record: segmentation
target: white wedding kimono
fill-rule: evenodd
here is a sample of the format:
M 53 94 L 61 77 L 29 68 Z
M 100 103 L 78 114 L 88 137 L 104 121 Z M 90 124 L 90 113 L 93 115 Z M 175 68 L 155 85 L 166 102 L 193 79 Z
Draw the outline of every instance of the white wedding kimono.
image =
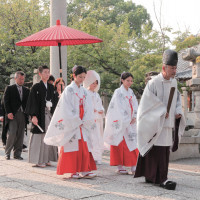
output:
M 45 143 L 49 145 L 60 146 L 64 146 L 64 152 L 71 152 L 79 150 L 78 141 L 81 137 L 80 126 L 81 125 L 83 140 L 87 142 L 88 148 L 90 152 L 92 147 L 91 138 L 91 131 L 95 128 L 94 117 L 94 111 L 92 106 L 92 102 L 91 98 L 86 89 L 81 86 L 79 88 L 74 81 L 66 87 L 61 96 L 55 111 L 52 118 L 46 134 L 44 140 Z M 84 112 L 83 118 L 81 121 L 79 114 L 79 109 L 80 101 L 83 102 Z
M 179 138 L 183 135 L 185 128 L 185 120 L 183 115 L 181 103 L 180 99 L 180 95 L 177 89 L 177 83 L 176 79 L 165 80 L 161 72 L 160 74 L 149 81 L 144 91 L 139 105 L 138 112 L 137 124 L 138 136 L 138 148 L 141 155 L 143 156 L 150 150 L 152 146 L 172 146 L 172 128 L 174 127 L 175 119 L 175 114 L 180 114 L 182 115 L 179 127 Z M 171 87 L 175 87 L 175 90 L 168 118 L 166 120 L 165 116 L 167 111 L 167 106 Z
M 93 146 L 92 150 L 92 154 L 94 158 L 95 161 L 97 161 L 101 162 L 102 158 L 103 148 L 104 150 L 103 133 L 103 126 L 104 110 L 102 103 L 102 101 L 98 93 L 97 92 L 93 92 L 89 90 L 88 89 L 88 93 L 91 97 L 93 105 L 94 110 L 96 110 L 96 112 L 94 112 L 95 118 L 95 125 L 96 125 L 95 129 L 93 129 L 91 133 L 92 141 L 92 146 Z M 97 113 L 100 111 L 103 111 L 103 113 L 101 114 Z
M 106 116 L 105 128 L 104 133 L 104 141 L 110 145 L 117 146 L 120 144 L 124 137 L 125 140 L 129 151 L 134 151 L 137 147 L 137 136 L 136 123 L 132 124 L 130 124 L 130 123 L 132 119 L 137 117 L 137 113 L 138 103 L 136 97 L 131 89 L 126 90 L 122 84 L 121 87 L 117 89 L 116 89 L 110 102 Z M 131 103 L 133 109 L 133 113 L 132 114 L 130 103 Z

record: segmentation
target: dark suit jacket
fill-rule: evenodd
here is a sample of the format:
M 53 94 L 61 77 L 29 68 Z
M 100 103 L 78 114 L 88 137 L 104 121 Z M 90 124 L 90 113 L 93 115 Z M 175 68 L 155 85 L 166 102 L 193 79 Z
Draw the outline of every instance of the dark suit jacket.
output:
M 8 128 L 8 124 L 6 124 L 6 121 L 8 121 L 6 118 L 4 105 L 3 100 L 3 98 L 0 104 L 1 106 L 0 112 L 0 116 L 3 116 L 4 120 L 3 120 L 2 135 L 1 134 L 2 142 L 5 146 L 6 145 L 7 135 Z
M 44 130 L 45 130 L 45 116 L 46 100 L 52 102 L 51 114 L 53 114 L 56 105 L 55 98 L 55 91 L 53 85 L 47 83 L 47 90 L 42 80 L 38 83 L 34 84 L 32 88 L 31 89 L 27 104 L 26 110 L 25 112 L 32 117 L 32 116 L 36 116 L 37 117 L 39 126 Z M 33 124 L 32 125 L 31 132 L 35 134 L 40 134 L 42 133 L 38 127 Z
M 13 113 L 14 116 L 22 105 L 23 111 L 25 111 L 28 98 L 29 94 L 29 89 L 23 86 L 22 87 L 22 94 L 23 96 L 22 101 L 21 101 L 18 89 L 16 84 L 12 85 L 10 85 L 6 87 L 4 94 L 3 100 L 4 104 L 5 112 L 6 115 L 10 113 Z

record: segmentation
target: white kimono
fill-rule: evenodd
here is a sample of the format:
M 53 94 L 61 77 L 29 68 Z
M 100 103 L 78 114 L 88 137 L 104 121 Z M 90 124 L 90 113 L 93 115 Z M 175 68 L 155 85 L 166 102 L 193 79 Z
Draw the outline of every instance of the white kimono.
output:
M 89 90 L 88 92 L 92 99 L 93 104 L 93 108 L 98 111 L 96 112 L 94 112 L 95 118 L 95 122 L 96 126 L 94 130 L 93 128 L 91 135 L 92 139 L 92 147 L 93 145 L 92 152 L 93 156 L 95 161 L 100 161 L 101 163 L 103 150 L 104 149 L 103 136 L 103 123 L 104 113 L 100 114 L 97 112 L 102 111 L 104 112 L 104 107 L 103 109 L 102 101 L 98 93 L 97 92 L 93 92 Z
M 132 124 L 130 124 L 130 123 L 132 119 L 137 117 L 137 113 L 138 103 L 136 97 L 133 92 L 129 87 L 128 91 L 127 91 L 122 84 L 121 87 L 117 89 L 116 89 L 110 102 L 106 116 L 105 128 L 104 133 L 104 141 L 110 145 L 117 146 L 120 144 L 124 137 L 125 140 L 129 150 L 132 151 L 136 149 L 137 147 L 137 138 L 136 123 Z M 130 103 L 131 103 L 133 109 L 132 113 L 131 108 Z
M 179 137 L 184 133 L 185 125 L 185 120 L 183 115 L 181 103 L 180 99 L 180 95 L 177 89 L 177 83 L 176 79 L 165 80 L 161 72 L 160 74 L 149 81 L 145 89 L 142 97 L 140 103 L 138 110 L 137 126 L 138 134 L 138 148 L 141 155 L 144 156 L 150 149 L 153 145 L 158 146 L 172 146 L 172 128 L 174 127 L 175 119 L 175 114 L 180 114 L 182 115 L 179 127 Z M 165 116 L 167 111 L 167 106 L 171 87 L 175 87 L 175 90 L 168 118 L 166 120 Z
M 82 132 L 83 138 L 87 143 L 90 152 L 92 147 L 91 140 L 91 131 L 95 128 L 94 117 L 94 112 L 92 106 L 92 102 L 91 98 L 86 89 L 81 86 L 79 88 L 74 81 L 71 84 L 66 87 L 61 96 L 55 111 L 52 118 L 46 134 L 44 140 L 45 143 L 49 145 L 60 146 L 64 146 L 64 152 L 71 152 L 79 150 L 78 141 L 81 137 L 80 126 L 81 125 Z M 81 121 L 79 114 L 79 107 L 80 101 L 83 101 L 84 113 L 83 119 Z

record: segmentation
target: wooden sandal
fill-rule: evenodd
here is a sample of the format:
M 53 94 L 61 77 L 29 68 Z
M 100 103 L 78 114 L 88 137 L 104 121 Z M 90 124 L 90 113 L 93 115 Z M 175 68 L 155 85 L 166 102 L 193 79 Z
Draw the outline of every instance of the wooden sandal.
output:
M 71 178 L 75 179 L 79 179 L 83 177 L 79 176 L 81 175 L 77 173 L 74 174 L 73 175 L 72 173 Z
M 123 175 L 127 175 L 128 173 L 128 171 L 124 169 L 120 170 L 118 170 L 117 173 Z
M 87 173 L 87 174 L 82 176 L 82 178 L 90 179 L 96 177 L 97 175 L 91 172 Z

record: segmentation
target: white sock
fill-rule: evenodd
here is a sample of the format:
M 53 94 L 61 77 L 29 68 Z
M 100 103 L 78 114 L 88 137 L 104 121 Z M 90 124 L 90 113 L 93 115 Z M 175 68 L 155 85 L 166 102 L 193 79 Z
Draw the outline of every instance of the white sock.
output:
M 116 166 L 118 167 L 118 170 L 124 170 L 123 166 L 121 165 Z
M 80 173 L 84 176 L 91 172 L 92 171 L 87 171 L 89 172 L 82 172 Z
M 136 168 L 136 166 L 132 166 L 131 169 L 132 172 L 135 172 Z
M 163 181 L 164 186 L 168 181 L 168 178 L 164 183 Z

